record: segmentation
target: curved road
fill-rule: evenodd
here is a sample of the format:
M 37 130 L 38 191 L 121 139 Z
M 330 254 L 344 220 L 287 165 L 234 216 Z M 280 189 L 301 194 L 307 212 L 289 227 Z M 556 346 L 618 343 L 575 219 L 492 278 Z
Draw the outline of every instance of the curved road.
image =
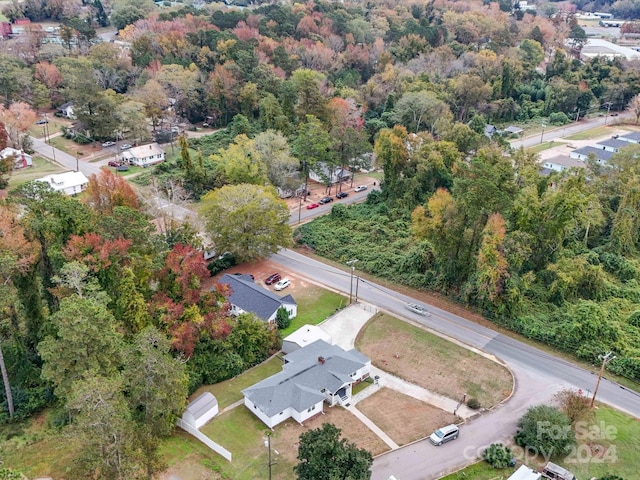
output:
M 530 406 L 548 402 L 557 391 L 571 387 L 588 392 L 593 390 L 596 380 L 596 374 L 514 339 L 435 307 L 427 306 L 432 316 L 424 317 L 409 312 L 404 305 L 415 300 L 378 284 L 353 277 L 353 293 L 357 289 L 357 297 L 384 310 L 420 323 L 433 330 L 491 354 L 505 362 L 515 375 L 516 389 L 509 401 L 497 407 L 494 413 L 482 415 L 462 427 L 460 439 L 441 447 L 433 447 L 426 439 L 377 457 L 374 462 L 372 480 L 387 480 L 391 474 L 402 480 L 414 480 L 435 479 L 474 460 L 484 448 L 495 442 L 504 442 L 513 437 L 518 420 Z M 343 292 L 350 292 L 350 272 L 340 270 L 292 251 L 284 249 L 269 258 L 290 271 Z M 640 418 L 640 395 L 604 378 L 598 392 L 598 400 L 611 405 L 632 415 Z

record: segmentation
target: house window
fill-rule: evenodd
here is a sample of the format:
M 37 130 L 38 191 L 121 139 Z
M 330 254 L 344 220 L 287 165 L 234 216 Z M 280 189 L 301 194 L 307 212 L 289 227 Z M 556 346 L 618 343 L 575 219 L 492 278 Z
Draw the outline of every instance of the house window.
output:
M 307 412 L 311 412 L 311 411 L 315 410 L 316 406 L 314 405 L 308 409 Z
M 257 407 L 258 406 L 254 405 L 254 409 L 257 409 Z

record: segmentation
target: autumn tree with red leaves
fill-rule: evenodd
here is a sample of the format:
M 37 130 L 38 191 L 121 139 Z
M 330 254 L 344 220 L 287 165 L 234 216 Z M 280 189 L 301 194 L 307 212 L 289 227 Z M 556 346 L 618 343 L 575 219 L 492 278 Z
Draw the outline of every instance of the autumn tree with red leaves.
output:
M 210 291 L 203 288 L 204 280 L 210 276 L 204 258 L 201 252 L 188 245 L 178 244 L 167 254 L 164 265 L 158 276 L 158 292 L 152 300 L 152 314 L 159 323 L 163 324 L 170 335 L 172 347 L 190 357 L 202 333 L 206 332 L 213 338 L 228 334 L 230 329 L 226 323 L 227 303 L 220 307 L 219 300 L 223 300 L 224 290 L 218 286 Z
M 87 196 L 85 202 L 100 214 L 111 215 L 115 206 L 124 206 L 139 210 L 139 206 L 136 194 L 123 177 L 115 175 L 111 172 L 107 170 L 103 170 L 97 175 L 91 175 L 86 192 Z
M 15 306 L 17 302 L 15 288 L 13 284 L 13 278 L 17 275 L 24 273 L 29 269 L 36 259 L 38 251 L 36 244 L 28 240 L 22 227 L 18 222 L 16 214 L 5 205 L 0 205 L 0 366 L 10 418 L 14 416 L 14 407 L 8 372 L 6 368 L 2 348 L 3 341 L 11 335 L 15 329 L 13 321 L 16 317 Z

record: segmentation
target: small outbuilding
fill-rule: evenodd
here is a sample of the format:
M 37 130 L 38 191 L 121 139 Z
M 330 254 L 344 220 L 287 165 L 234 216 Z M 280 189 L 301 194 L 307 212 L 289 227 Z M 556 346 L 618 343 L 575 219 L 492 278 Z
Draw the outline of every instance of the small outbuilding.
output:
M 282 347 L 282 351 L 284 354 L 288 354 L 305 346 L 309 345 L 317 340 L 323 340 L 332 345 L 332 337 L 320 327 L 313 325 L 305 325 L 300 328 L 283 339 Z
M 188 404 L 184 413 L 182 416 L 183 421 L 193 428 L 198 429 L 205 425 L 210 420 L 218 414 L 218 404 L 217 400 L 213 394 L 209 392 L 205 392 Z
M 511 475 L 507 480 L 541 480 L 542 474 L 531 469 L 524 465 L 521 465 L 518 470 Z

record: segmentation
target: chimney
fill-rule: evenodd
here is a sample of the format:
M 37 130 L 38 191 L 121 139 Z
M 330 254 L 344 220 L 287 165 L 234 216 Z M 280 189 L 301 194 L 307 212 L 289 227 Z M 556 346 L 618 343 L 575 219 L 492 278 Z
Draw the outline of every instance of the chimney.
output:
M 324 365 L 325 361 L 325 358 L 321 356 L 319 356 L 318 359 L 319 364 Z

